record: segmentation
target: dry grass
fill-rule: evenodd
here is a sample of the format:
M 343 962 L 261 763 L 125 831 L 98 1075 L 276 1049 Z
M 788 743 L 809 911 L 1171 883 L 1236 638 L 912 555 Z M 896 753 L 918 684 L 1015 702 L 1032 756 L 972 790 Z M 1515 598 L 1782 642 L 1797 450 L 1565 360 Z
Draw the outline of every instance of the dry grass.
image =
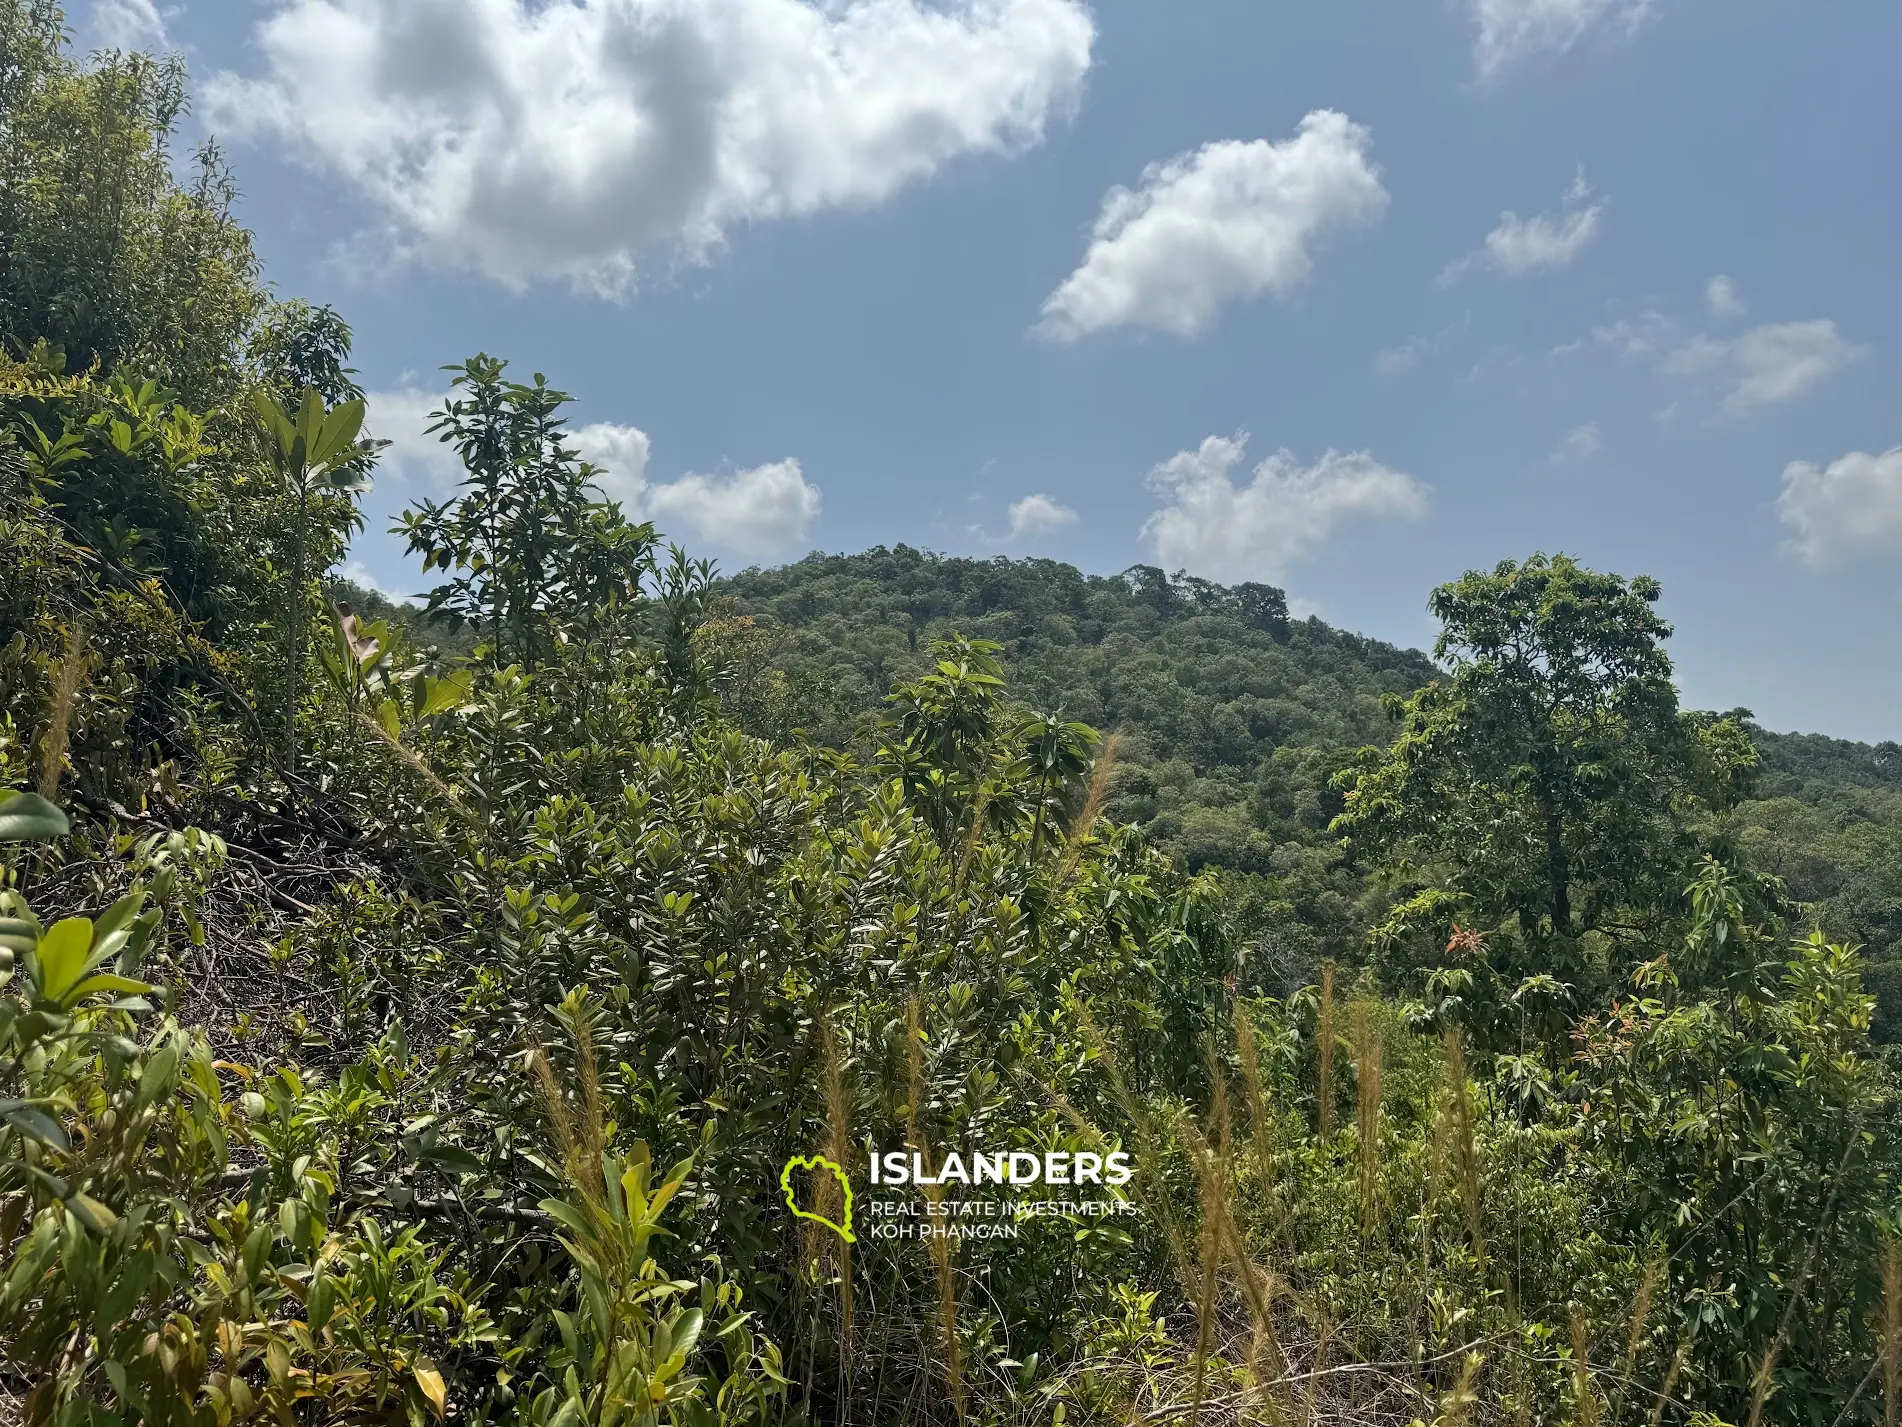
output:
M 1083 804 L 1071 826 L 1065 841 L 1054 883 L 1058 888 L 1065 884 L 1074 871 L 1084 843 L 1102 812 L 1116 763 L 1120 734 L 1112 732 L 1105 740 L 1095 759 L 1091 780 Z
M 66 649 L 55 678 L 48 703 L 47 724 L 40 743 L 40 773 L 37 792 L 49 801 L 55 797 L 66 768 L 72 720 L 78 694 L 86 681 L 90 668 L 87 634 L 82 625 L 69 628 Z
M 1357 1132 L 1360 1221 L 1363 1235 L 1371 1233 L 1377 1220 L 1379 1207 L 1380 1147 L 1379 1140 L 1383 1047 L 1368 1004 L 1365 1000 L 1356 1002 L 1353 1011 L 1354 1047 L 1357 1093 Z
M 934 1269 L 940 1331 L 943 1345 L 946 1383 L 959 1424 L 967 1419 L 967 1395 L 959 1327 L 959 1304 L 951 1238 L 934 1234 L 926 1238 Z M 908 1126 L 912 1147 L 923 1156 L 926 1167 L 935 1175 L 934 1157 L 921 1115 L 927 1093 L 923 1071 L 923 1035 L 921 1002 L 915 994 L 907 1005 L 907 1060 L 909 1079 Z M 942 1189 L 934 1183 L 922 1182 L 918 1186 L 933 1210 L 941 1203 Z M 935 1222 L 928 1215 L 926 1225 Z
M 1080 1028 L 1110 1079 L 1114 1097 L 1132 1126 L 1138 1163 L 1158 1167 L 1162 1162 L 1161 1144 L 1152 1116 L 1132 1092 L 1119 1061 L 1086 1007 L 1078 1006 Z M 1190 1259 L 1185 1235 L 1161 1173 L 1138 1174 L 1134 1181 L 1141 1199 L 1161 1228 L 1184 1295 L 1191 1302 L 1198 1296 L 1199 1278 Z
M 547 1054 L 538 1044 L 529 1049 L 528 1066 L 537 1088 L 543 1113 L 569 1181 L 598 1209 L 604 1209 L 603 1157 L 606 1152 L 606 1116 L 601 1095 L 598 1063 L 594 1043 L 594 1008 L 584 996 L 574 996 L 555 1012 L 568 1034 L 574 1051 L 577 1086 L 573 1105 L 563 1091 Z
M 1578 1427 L 1596 1427 L 1600 1420 L 1600 1404 L 1592 1377 L 1590 1358 L 1590 1336 L 1586 1320 L 1582 1312 L 1575 1309 L 1571 1314 L 1569 1324 L 1573 1352 L 1572 1367 L 1575 1394 L 1574 1419 Z

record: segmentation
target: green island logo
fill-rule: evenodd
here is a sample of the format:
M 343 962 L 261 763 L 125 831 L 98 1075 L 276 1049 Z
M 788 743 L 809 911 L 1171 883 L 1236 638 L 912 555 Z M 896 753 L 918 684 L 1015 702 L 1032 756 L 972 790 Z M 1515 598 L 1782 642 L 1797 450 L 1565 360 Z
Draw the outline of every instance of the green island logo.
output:
M 857 1243 L 852 1227 L 853 1190 L 846 1172 L 839 1164 L 821 1155 L 791 1157 L 781 1171 L 779 1182 L 786 1205 L 795 1217 L 814 1221 L 838 1233 L 846 1243 Z M 825 1170 L 830 1172 L 840 1185 L 843 1193 L 843 1224 L 836 1223 L 820 1214 L 801 1209 L 797 1204 L 793 1176 L 797 1169 Z

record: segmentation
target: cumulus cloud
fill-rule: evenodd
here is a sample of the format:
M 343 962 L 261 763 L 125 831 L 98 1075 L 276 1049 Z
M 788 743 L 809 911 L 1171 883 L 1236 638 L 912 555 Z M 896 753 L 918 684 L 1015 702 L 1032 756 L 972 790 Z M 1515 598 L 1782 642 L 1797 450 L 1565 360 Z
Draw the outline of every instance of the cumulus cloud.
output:
M 647 433 L 630 425 L 601 422 L 581 427 L 572 434 L 575 447 L 585 459 L 599 467 L 595 483 L 604 494 L 619 503 L 628 519 L 653 521 L 670 535 L 688 538 L 743 557 L 762 557 L 787 552 L 804 540 L 821 507 L 821 490 L 805 478 L 799 460 L 788 459 L 719 475 L 689 474 L 670 482 L 650 482 L 646 475 L 652 445 Z
M 1517 63 L 1542 53 L 1564 53 L 1597 29 L 1635 31 L 1654 10 L 1653 0 L 1469 0 L 1470 12 L 1476 27 L 1475 63 L 1482 79 L 1493 79 Z
M 821 491 L 804 477 L 798 460 L 789 459 L 721 475 L 690 474 L 669 482 L 650 482 L 647 474 L 652 446 L 648 433 L 627 423 L 595 422 L 571 430 L 570 442 L 581 458 L 597 466 L 595 485 L 603 495 L 618 502 L 628 520 L 653 520 L 669 534 L 687 536 L 724 552 L 750 557 L 776 554 L 797 546 L 821 508 Z M 408 388 L 367 394 L 366 430 L 390 443 L 380 458 L 379 478 L 416 483 L 433 498 L 440 498 L 462 479 L 463 470 L 454 448 L 427 434 L 431 413 L 443 404 L 444 396 Z
M 583 459 L 599 467 L 595 483 L 605 495 L 622 506 L 624 513 L 632 514 L 640 510 L 646 485 L 645 474 L 652 444 L 646 432 L 630 425 L 601 422 L 582 426 L 573 433 L 573 444 Z
M 92 45 L 97 48 L 162 52 L 172 47 L 166 21 L 169 11 L 161 11 L 154 0 L 96 0 L 88 19 L 87 32 Z
M 1794 531 L 1793 545 L 1807 562 L 1820 565 L 1832 556 L 1864 550 L 1902 548 L 1902 446 L 1877 455 L 1855 451 L 1823 467 L 1799 460 L 1785 468 L 1777 507 L 1779 518 Z
M 1146 479 L 1150 489 L 1167 503 L 1150 516 L 1141 530 L 1160 566 L 1183 569 L 1225 583 L 1252 580 L 1279 581 L 1294 560 L 1324 540 L 1339 520 L 1353 516 L 1417 518 L 1426 508 L 1428 489 L 1413 477 L 1382 465 L 1366 452 L 1342 454 L 1329 449 L 1313 466 L 1302 467 L 1289 451 L 1280 451 L 1258 464 L 1245 484 L 1231 476 L 1244 457 L 1247 433 L 1230 438 L 1214 436 L 1156 466 Z
M 1370 132 L 1336 111 L 1315 111 L 1304 117 L 1296 137 L 1280 142 L 1223 140 L 1147 167 L 1136 190 L 1118 186 L 1106 195 L 1083 261 L 1045 301 L 1037 333 L 1058 340 L 1071 340 L 1109 328 L 1130 324 L 1190 337 L 1206 329 L 1224 303 L 1271 292 L 1284 297 L 1306 280 L 1312 269 L 1311 246 L 1333 229 L 1373 221 L 1383 213 L 1389 198 L 1368 155 Z
M 1603 448 L 1602 434 L 1596 424 L 1588 423 L 1574 429 L 1563 437 L 1551 459 L 1556 463 L 1587 460 Z
M 1662 375 L 1687 384 L 1692 408 L 1704 405 L 1719 417 L 1741 418 L 1763 408 L 1794 400 L 1867 353 L 1867 349 L 1844 338 L 1833 320 L 1821 318 L 1759 325 L 1731 336 L 1685 335 L 1685 326 L 1653 310 L 1592 329 L 1593 342 L 1624 357 L 1654 364 Z M 1704 297 L 1714 316 L 1734 316 L 1744 309 L 1729 281 L 1719 278 L 1709 286 Z M 1675 419 L 1684 403 L 1674 401 L 1658 414 L 1662 422 Z M 1552 355 L 1578 350 L 1582 342 L 1555 348 Z
M 648 486 L 645 493 L 646 510 L 659 525 L 673 533 L 683 522 L 701 541 L 743 556 L 766 556 L 790 551 L 802 542 L 821 505 L 821 491 L 805 479 L 798 460 L 789 459 L 719 476 L 691 474 L 672 482 Z
M 454 449 L 428 432 L 433 412 L 440 409 L 448 396 L 408 387 L 366 393 L 365 434 L 389 443 L 379 455 L 377 476 L 380 481 L 412 482 L 424 487 L 443 491 L 460 480 L 464 471 Z
M 1009 508 L 1009 537 L 1012 541 L 1049 533 L 1078 523 L 1079 517 L 1075 510 L 1063 505 L 1048 495 L 1037 493 L 1016 500 Z
M 1603 203 L 1586 204 L 1591 194 L 1581 169 L 1566 194 L 1560 211 L 1523 218 L 1513 211 L 1502 212 L 1499 224 L 1487 235 L 1480 249 L 1450 265 L 1441 275 L 1441 285 L 1449 285 L 1478 263 L 1512 278 L 1566 266 L 1575 261 L 1600 231 Z
M 314 169 L 341 177 L 380 217 L 371 243 L 387 254 L 485 274 L 513 286 L 551 277 L 612 296 L 630 290 L 638 268 L 708 259 L 736 224 L 877 203 L 964 155 L 1016 153 L 1041 141 L 1048 123 L 1072 110 L 1089 64 L 1095 26 L 1082 0 L 612 0 L 546 4 L 525 0 L 272 0 L 253 37 L 264 67 L 256 76 L 216 75 L 204 90 L 212 122 L 237 137 L 275 138 Z
M 1733 281 L 1727 276 L 1719 275 L 1711 278 L 1706 291 L 1706 301 L 1712 315 L 1721 318 L 1740 316 L 1746 311 L 1746 306 L 1740 297 Z
M 1757 409 L 1797 398 L 1863 354 L 1864 349 L 1843 339 L 1831 319 L 1812 320 L 1763 325 L 1726 340 L 1701 335 L 1675 350 L 1663 361 L 1666 374 L 1681 377 L 1711 376 L 1723 384 L 1722 410 L 1730 416 L 1743 416 Z

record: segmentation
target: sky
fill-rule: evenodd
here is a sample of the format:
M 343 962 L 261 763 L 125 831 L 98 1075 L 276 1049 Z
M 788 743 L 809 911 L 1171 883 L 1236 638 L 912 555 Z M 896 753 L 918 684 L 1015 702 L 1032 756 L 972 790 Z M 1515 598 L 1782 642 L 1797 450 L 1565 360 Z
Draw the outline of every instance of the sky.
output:
M 457 471 L 422 433 L 453 362 L 484 350 L 571 393 L 574 440 L 624 507 L 725 569 L 900 542 L 960 555 L 1052 556 L 1105 575 L 1137 563 L 1284 586 L 1296 611 L 1403 645 L 1429 646 L 1428 591 L 1465 570 L 1544 551 L 1660 580 L 1684 699 L 1695 707 L 1751 709 L 1765 726 L 1871 740 L 1902 738 L 1902 423 L 1898 376 L 1902 6 L 1863 0 L 584 0 L 80 0 L 70 17 L 82 43 L 160 45 L 185 55 L 196 94 L 191 124 L 226 148 L 275 290 L 336 306 L 352 326 L 374 434 L 391 440 L 350 571 L 399 595 L 427 584 L 388 527 L 405 504 L 449 493 Z

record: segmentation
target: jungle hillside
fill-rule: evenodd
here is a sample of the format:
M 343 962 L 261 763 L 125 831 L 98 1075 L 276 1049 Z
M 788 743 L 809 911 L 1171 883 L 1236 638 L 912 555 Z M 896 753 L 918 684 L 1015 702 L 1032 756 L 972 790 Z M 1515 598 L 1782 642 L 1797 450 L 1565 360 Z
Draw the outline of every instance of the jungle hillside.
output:
M 610 501 L 572 441 L 560 376 L 494 353 L 453 353 L 434 427 L 461 475 L 398 522 L 428 593 L 390 606 L 339 580 L 382 449 L 352 369 L 348 315 L 273 292 L 218 150 L 174 151 L 188 89 L 178 60 L 118 51 L 77 58 L 48 0 L 0 0 L 0 1420 L 58 1427 L 500 1423 L 530 1427 L 1254 1424 L 1892 1424 L 1902 1406 L 1902 1240 L 1897 1063 L 1871 1032 L 1895 941 L 1896 751 L 1762 731 L 1745 715 L 1682 708 L 1656 580 L 1523 550 L 1421 592 L 1442 633 L 1422 654 L 1291 618 L 1279 589 L 880 550 L 725 577 Z M 878 1235 L 873 1207 L 927 1223 L 979 1218 L 1010 1233 Z M 1036 1183 L 951 1174 L 980 1153 L 1046 1166 Z M 902 1187 L 868 1178 L 885 1151 L 921 1171 Z

